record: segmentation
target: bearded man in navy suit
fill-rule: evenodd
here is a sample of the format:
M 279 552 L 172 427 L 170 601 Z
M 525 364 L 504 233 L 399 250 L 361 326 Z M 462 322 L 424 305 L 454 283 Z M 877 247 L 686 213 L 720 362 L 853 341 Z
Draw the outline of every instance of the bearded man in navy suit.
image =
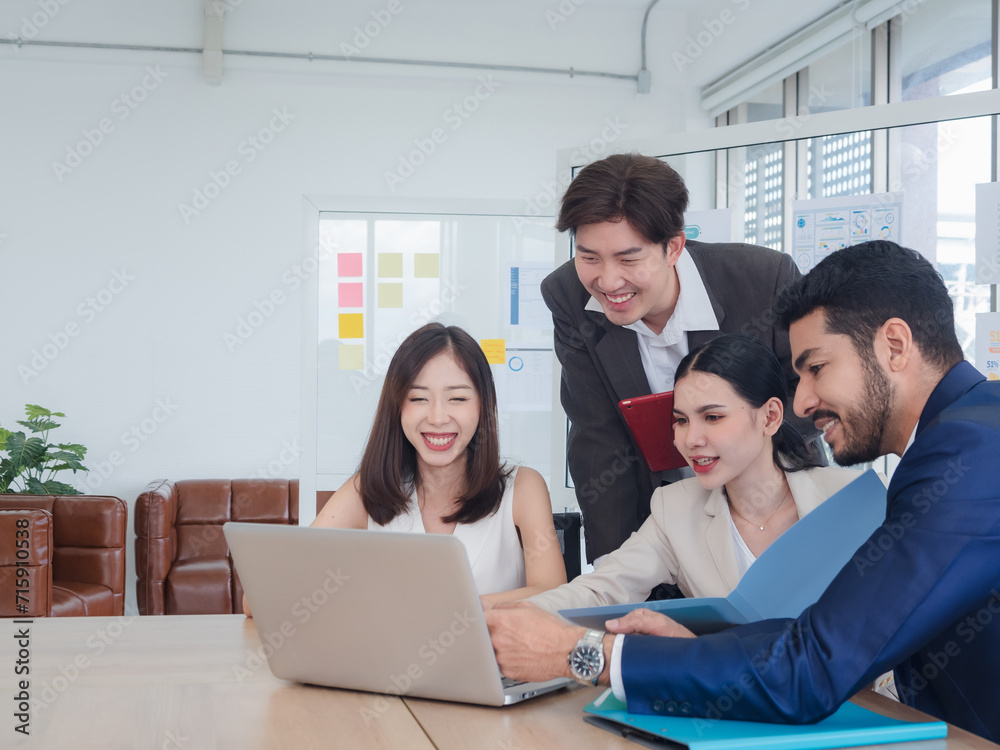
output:
M 955 334 L 953 305 L 938 273 L 919 253 L 879 240 L 837 251 L 780 296 L 775 305 L 779 318 L 788 326 L 794 367 L 800 378 L 794 401 L 795 411 L 821 428 L 838 464 L 856 464 L 890 453 L 902 457 L 889 483 L 887 518 L 836 577 L 819 601 L 794 620 L 768 620 L 695 639 L 666 617 L 641 609 L 606 625 L 610 633 L 603 638 L 605 666 L 598 680 L 612 686 L 631 712 L 796 723 L 814 722 L 824 717 L 886 670 L 893 668 L 901 701 L 993 741 L 1000 741 L 1000 515 L 1000 383 L 988 381 L 965 360 Z M 506 676 L 539 679 L 568 673 L 566 659 L 584 631 L 528 605 L 486 612 L 500 668 Z

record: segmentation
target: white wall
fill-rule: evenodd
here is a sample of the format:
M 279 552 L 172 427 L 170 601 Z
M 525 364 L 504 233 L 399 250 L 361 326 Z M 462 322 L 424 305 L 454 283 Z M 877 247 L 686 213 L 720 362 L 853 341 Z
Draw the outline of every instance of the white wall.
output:
M 551 183 L 556 149 L 590 141 L 618 121 L 624 138 L 640 138 L 684 127 L 691 99 L 684 76 L 669 68 L 668 47 L 683 33 L 683 18 L 659 7 L 650 22 L 653 93 L 639 96 L 630 82 L 585 78 L 337 63 L 289 62 L 227 57 L 222 86 L 205 84 L 198 55 L 0 46 L 0 95 L 5 107 L 0 152 L 0 281 L 4 294 L 0 380 L 0 424 L 11 428 L 27 402 L 67 412 L 59 440 L 87 444 L 90 482 L 75 478 L 78 488 L 133 500 L 151 479 L 299 474 L 293 450 L 299 438 L 300 298 L 281 278 L 303 255 L 302 201 L 305 194 L 429 196 L 533 200 Z M 557 2 L 402 1 L 403 10 L 365 49 L 365 55 L 569 67 L 635 74 L 639 66 L 639 30 L 646 2 L 587 2 L 552 27 L 545 12 L 560 12 Z M 152 4 L 105 0 L 58 5 L 50 0 L 10 0 L 0 10 L 0 38 L 21 31 L 24 18 L 58 8 L 34 39 L 201 46 L 201 4 L 193 0 Z M 385 2 L 271 1 L 239 4 L 225 23 L 226 48 L 336 53 Z M 391 191 L 384 174 L 435 127 L 445 127 L 449 137 L 414 175 Z M 247 341 L 230 352 L 224 336 L 276 289 L 287 299 Z M 232 160 L 241 170 L 201 213 L 185 220 L 178 209 Z M 442 118 L 491 75 L 497 89 L 454 131 Z M 52 168 L 106 117 L 108 133 L 78 167 L 57 175 Z M 251 162 L 241 142 L 271 124 L 275 109 L 293 118 Z M 150 91 L 123 120 L 121 97 L 144 83 Z M 89 298 L 111 300 L 101 311 L 87 307 Z

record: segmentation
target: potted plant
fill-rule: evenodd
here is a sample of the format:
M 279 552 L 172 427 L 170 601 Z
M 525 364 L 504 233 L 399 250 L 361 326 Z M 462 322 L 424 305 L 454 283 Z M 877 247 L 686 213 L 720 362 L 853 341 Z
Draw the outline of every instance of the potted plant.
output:
M 53 478 L 58 472 L 70 470 L 74 473 L 87 470 L 82 461 L 87 450 L 83 445 L 67 443 L 49 444 L 49 431 L 62 425 L 54 421 L 53 417 L 66 417 L 63 413 L 51 411 L 40 406 L 28 404 L 25 408 L 27 419 L 16 421 L 31 433 L 31 438 L 24 431 L 12 432 L 0 426 L 0 494 L 71 495 L 82 494 L 71 486 Z

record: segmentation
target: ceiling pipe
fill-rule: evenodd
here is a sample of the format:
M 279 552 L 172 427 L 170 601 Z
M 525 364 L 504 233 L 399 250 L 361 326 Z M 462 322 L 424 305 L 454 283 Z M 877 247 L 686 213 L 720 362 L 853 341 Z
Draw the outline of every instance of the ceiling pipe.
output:
M 660 0 L 651 0 L 645 12 L 641 32 L 641 69 L 638 74 L 637 79 L 637 93 L 646 94 L 650 92 L 651 88 L 651 72 L 646 69 L 646 47 L 647 25 L 649 16 L 652 9 Z
M 202 54 L 202 71 L 207 82 L 212 85 L 220 85 L 223 77 L 223 51 L 222 47 L 223 25 L 226 7 L 225 3 L 218 0 L 204 0 L 204 38 Z

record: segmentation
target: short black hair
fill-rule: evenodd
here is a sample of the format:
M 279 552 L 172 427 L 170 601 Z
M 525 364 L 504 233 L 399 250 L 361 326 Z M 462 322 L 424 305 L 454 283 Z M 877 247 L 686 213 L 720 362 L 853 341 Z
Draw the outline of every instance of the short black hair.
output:
M 788 401 L 787 379 L 779 360 L 770 347 L 757 339 L 744 334 L 721 334 L 693 350 L 681 360 L 675 374 L 675 383 L 693 371 L 713 374 L 728 382 L 738 396 L 755 409 L 759 409 L 771 398 L 778 398 L 784 406 Z M 817 457 L 811 454 L 797 428 L 784 420 L 772 439 L 774 464 L 787 473 L 824 465 Z
M 818 309 L 823 308 L 827 331 L 848 336 L 861 357 L 873 354 L 875 333 L 889 318 L 898 317 L 909 325 L 915 342 L 926 360 L 946 371 L 965 358 L 955 332 L 954 307 L 942 278 L 930 262 L 917 252 L 889 241 L 879 240 L 862 243 L 836 251 L 819 263 L 812 271 L 783 290 L 774 302 L 774 312 L 784 328 Z
M 628 154 L 614 154 L 584 167 L 569 186 L 563 197 L 556 227 L 559 232 L 570 230 L 575 233 L 580 226 L 605 222 L 625 221 L 649 242 L 666 246 L 669 241 L 684 230 L 684 215 L 688 205 L 688 192 L 680 175 L 665 162 L 654 157 L 632 153 Z

